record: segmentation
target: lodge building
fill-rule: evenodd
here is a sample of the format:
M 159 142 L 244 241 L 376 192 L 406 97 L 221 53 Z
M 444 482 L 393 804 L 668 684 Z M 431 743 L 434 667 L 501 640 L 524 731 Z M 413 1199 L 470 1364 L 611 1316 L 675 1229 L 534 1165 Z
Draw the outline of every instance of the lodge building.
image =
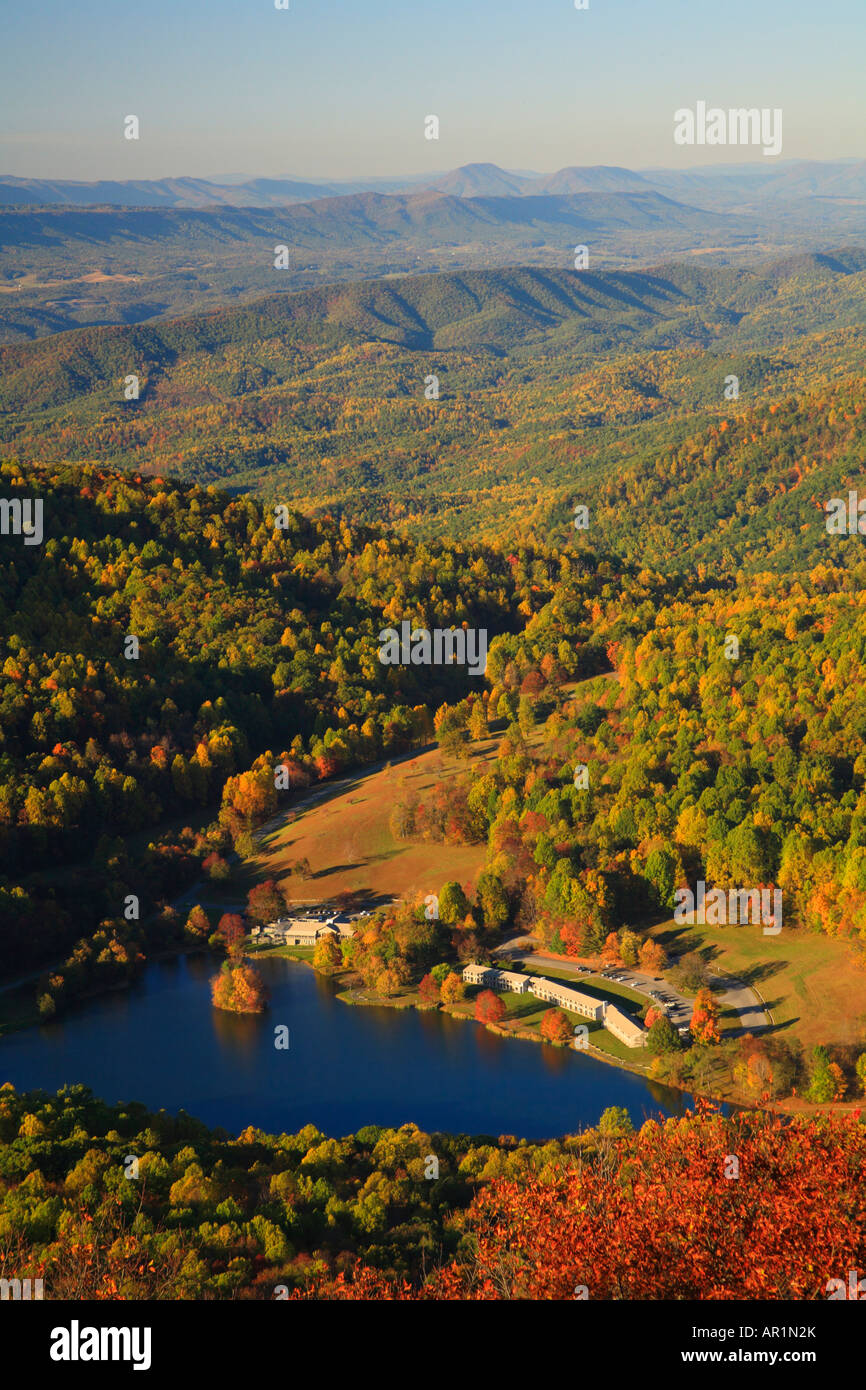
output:
M 280 919 L 260 928 L 253 928 L 252 933 L 253 938 L 265 938 L 282 944 L 300 946 L 313 946 L 326 936 L 332 936 L 338 941 L 354 935 L 354 929 L 349 923 L 341 923 L 332 918 L 325 921 L 317 918 L 299 917 Z
M 640 1047 L 646 1044 L 646 1030 L 609 1001 L 600 1000 L 571 988 L 560 982 L 541 977 L 528 976 L 470 962 L 462 972 L 463 982 L 468 985 L 479 985 L 503 992 L 530 993 L 541 1000 L 602 1024 L 612 1035 L 630 1047 Z

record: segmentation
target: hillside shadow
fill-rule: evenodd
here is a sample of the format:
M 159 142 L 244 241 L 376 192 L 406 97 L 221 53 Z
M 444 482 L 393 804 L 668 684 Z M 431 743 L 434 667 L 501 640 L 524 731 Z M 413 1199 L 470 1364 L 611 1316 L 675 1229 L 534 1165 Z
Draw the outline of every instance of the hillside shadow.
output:
M 771 1012 L 780 1007 L 787 1002 L 784 996 L 780 996 L 776 998 L 764 998 L 764 1007 Z M 789 1026 L 789 1023 L 773 1025 L 776 1029 Z M 798 1023 L 799 1019 L 789 1021 Z
M 368 861 L 364 860 L 357 860 L 359 861 L 328 866 L 311 873 L 307 881 L 314 880 L 318 880 L 336 874 L 352 871 L 367 866 Z
M 746 986 L 754 987 L 761 983 L 772 980 L 777 974 L 788 967 L 789 962 L 785 961 L 760 962 L 739 971 L 738 976 Z
M 760 961 L 735 969 L 724 969 L 720 978 L 739 982 L 744 986 L 754 988 L 759 984 L 770 980 L 789 966 L 789 962 L 784 960 Z M 714 965 L 719 958 L 724 958 L 721 948 L 712 943 L 706 943 L 698 952 L 708 966 Z

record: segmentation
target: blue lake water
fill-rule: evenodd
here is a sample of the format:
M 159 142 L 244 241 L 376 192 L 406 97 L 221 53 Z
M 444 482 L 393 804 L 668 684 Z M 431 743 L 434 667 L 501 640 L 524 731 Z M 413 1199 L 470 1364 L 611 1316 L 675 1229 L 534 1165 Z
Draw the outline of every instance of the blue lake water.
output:
M 151 963 L 131 988 L 88 1001 L 59 1020 L 0 1039 L 0 1082 L 11 1081 L 18 1090 L 83 1083 L 108 1102 L 135 1100 L 173 1112 L 180 1109 L 234 1134 L 250 1124 L 272 1132 L 293 1132 L 308 1123 L 337 1138 L 370 1123 L 393 1126 L 412 1120 L 429 1131 L 547 1138 L 597 1123 L 601 1111 L 612 1104 L 626 1107 L 637 1125 L 648 1116 L 681 1114 L 690 1098 L 579 1053 L 493 1035 L 477 1024 L 434 1012 L 348 1006 L 337 999 L 334 986 L 304 965 L 277 958 L 258 962 L 271 994 L 271 1009 L 257 1017 L 235 1017 L 213 1009 L 209 993 L 216 964 L 202 956 Z M 273 1030 L 278 1023 L 289 1028 L 290 1049 L 276 1051 Z

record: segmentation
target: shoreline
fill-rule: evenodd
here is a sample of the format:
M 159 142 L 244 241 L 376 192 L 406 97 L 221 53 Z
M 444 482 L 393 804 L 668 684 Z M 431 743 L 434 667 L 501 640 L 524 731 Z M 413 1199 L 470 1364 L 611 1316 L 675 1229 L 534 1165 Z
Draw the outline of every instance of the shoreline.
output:
M 441 1003 L 430 1005 L 422 1003 L 416 998 L 395 998 L 376 995 L 374 991 L 363 990 L 368 997 L 358 997 L 359 987 L 350 983 L 353 971 L 337 971 L 331 976 L 315 970 L 311 960 L 304 956 L 296 955 L 285 948 L 278 947 L 271 950 L 254 954 L 247 958 L 254 959 L 259 953 L 264 959 L 273 958 L 287 959 L 307 966 L 322 978 L 332 980 L 335 986 L 335 996 L 340 1002 L 353 1007 L 381 1007 L 399 1009 L 415 1009 L 420 1012 L 440 1012 L 483 1028 L 496 1035 L 543 1046 L 546 1041 L 537 1032 L 524 1028 L 504 1028 L 475 1019 L 472 1014 Z M 735 1105 L 746 1109 L 742 1101 L 695 1091 L 691 1088 L 659 1080 L 649 1075 L 648 1069 L 629 1062 L 590 1044 L 583 1050 L 595 1059 L 647 1081 L 683 1095 L 689 1094 L 719 1104 Z M 558 1046 L 558 1051 L 571 1051 L 576 1049 Z M 340 976 L 349 976 L 349 980 L 341 981 Z
M 419 997 L 384 997 L 365 989 L 366 997 L 358 997 L 361 991 L 354 972 L 343 970 L 328 974 L 316 970 L 312 960 L 312 952 L 304 953 L 284 947 L 272 947 L 261 950 L 245 951 L 243 959 L 253 964 L 258 959 L 282 959 L 306 966 L 322 978 L 333 981 L 337 1000 L 349 1006 L 415 1009 L 421 1012 L 442 1012 L 453 1018 L 475 1024 L 498 1036 L 541 1045 L 546 1041 L 537 1032 L 521 1027 L 503 1027 L 478 1021 L 471 1012 L 440 1003 L 429 1005 L 421 1002 Z M 588 1043 L 584 1051 L 594 1059 L 683 1096 L 687 1095 L 719 1105 L 729 1105 L 741 1110 L 759 1110 L 781 1116 L 799 1114 L 841 1114 L 855 1112 L 865 1108 L 856 1101 L 845 1101 L 822 1107 L 804 1100 L 802 1096 L 793 1096 L 755 1106 L 747 1099 L 713 1094 L 651 1076 L 648 1069 Z M 4 1036 L 62 1019 L 78 1005 L 107 994 L 126 990 L 135 982 L 137 975 L 130 978 L 79 994 L 71 1001 L 69 1010 L 44 1020 L 35 1013 L 5 1027 L 0 1026 L 0 1043 Z M 160 961 L 211 954 L 205 945 L 179 944 L 165 948 L 147 959 L 142 968 Z M 5 987 L 8 991 L 28 982 L 23 979 Z M 575 1050 L 558 1046 L 557 1050 Z
M 796 1114 L 831 1115 L 858 1112 L 865 1107 L 854 1101 L 839 1102 L 828 1106 L 821 1106 L 803 1100 L 802 1096 L 792 1096 L 758 1105 L 746 1098 L 714 1095 L 708 1092 L 651 1076 L 648 1070 L 588 1043 L 584 1050 L 595 1060 L 631 1074 L 647 1082 L 677 1093 L 682 1096 L 691 1095 L 694 1099 L 732 1107 L 739 1111 L 759 1111 L 789 1118 Z M 472 1014 L 441 1003 L 434 1005 L 423 1004 L 416 998 L 388 998 L 366 991 L 372 997 L 362 998 L 353 997 L 353 986 L 341 987 L 338 977 L 353 972 L 338 971 L 332 976 L 322 974 L 321 978 L 334 980 L 336 998 L 342 1003 L 356 1007 L 381 1007 L 399 1009 L 415 1009 L 421 1012 L 440 1012 L 483 1028 L 492 1033 L 503 1037 L 543 1045 L 547 1041 L 537 1033 L 523 1028 L 505 1028 L 477 1020 Z M 315 974 L 320 974 L 308 959 L 293 955 L 281 947 L 267 954 L 310 966 Z M 571 1051 L 576 1049 L 557 1046 L 558 1051 Z

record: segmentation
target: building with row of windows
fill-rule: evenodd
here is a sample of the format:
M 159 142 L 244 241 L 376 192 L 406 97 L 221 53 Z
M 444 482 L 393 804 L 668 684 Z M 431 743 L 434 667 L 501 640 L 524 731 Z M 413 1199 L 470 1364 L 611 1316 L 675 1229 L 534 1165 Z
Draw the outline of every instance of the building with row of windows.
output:
M 479 985 L 501 992 L 526 993 L 530 988 L 531 980 L 529 976 L 475 963 L 469 963 L 462 972 L 463 983 L 471 985 Z
M 602 1022 L 604 1013 L 604 1002 L 558 982 L 542 977 L 530 977 L 530 991 L 535 997 L 597 1022 Z
M 615 1037 L 630 1047 L 640 1047 L 646 1044 L 646 1030 L 609 1001 L 599 1000 L 557 981 L 502 970 L 496 967 L 470 963 L 463 969 L 462 976 L 464 984 L 481 986 L 502 992 L 530 993 L 541 1000 L 602 1024 Z
M 647 1036 L 647 1031 L 613 1004 L 607 1001 L 603 1020 L 604 1026 L 611 1034 L 631 1048 L 646 1046 Z

